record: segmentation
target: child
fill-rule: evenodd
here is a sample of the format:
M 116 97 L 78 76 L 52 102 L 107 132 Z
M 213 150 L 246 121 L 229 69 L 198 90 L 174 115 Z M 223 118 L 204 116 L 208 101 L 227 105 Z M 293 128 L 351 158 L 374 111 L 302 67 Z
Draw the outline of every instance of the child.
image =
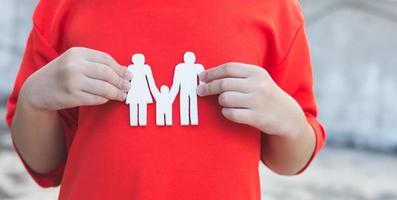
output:
M 41 0 L 36 9 L 33 19 L 34 25 L 27 44 L 23 60 L 8 105 L 7 119 L 16 149 L 28 171 L 39 185 L 46 187 L 61 186 L 59 199 L 197 199 L 260 200 L 258 165 L 261 161 L 278 174 L 293 175 L 302 172 L 323 146 L 325 138 L 324 130 L 318 121 L 313 89 L 312 72 L 301 10 L 296 0 L 250 1 L 243 0 L 227 1 L 161 1 L 157 0 L 139 1 L 129 0 L 95 1 L 66 0 L 62 1 Z M 128 109 L 124 102 L 131 77 L 124 65 L 128 65 L 132 54 L 142 52 L 150 63 L 157 84 L 169 86 L 173 76 L 175 63 L 180 63 L 180 56 L 188 50 L 193 51 L 207 70 L 199 75 L 203 83 L 197 88 L 200 125 L 159 127 L 153 123 L 154 107 L 149 104 L 147 126 L 130 127 Z M 174 104 L 174 111 L 179 114 L 178 105 L 178 99 Z

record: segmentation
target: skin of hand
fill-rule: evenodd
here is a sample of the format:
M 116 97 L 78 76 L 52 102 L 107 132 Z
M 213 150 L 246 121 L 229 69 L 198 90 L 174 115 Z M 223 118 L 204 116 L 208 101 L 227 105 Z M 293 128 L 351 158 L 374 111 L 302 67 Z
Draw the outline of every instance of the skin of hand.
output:
M 264 135 L 266 143 L 265 147 L 262 146 L 262 160 L 274 171 L 280 174 L 288 175 L 292 175 L 300 170 L 308 162 L 313 152 L 315 144 L 315 138 L 313 130 L 307 121 L 303 111 L 297 102 L 277 85 L 266 70 L 261 67 L 253 65 L 240 63 L 226 63 L 201 73 L 199 77 L 206 84 L 198 85 L 197 92 L 198 96 L 218 95 L 218 101 L 222 109 L 222 113 L 225 118 L 234 122 L 251 126 L 260 130 Z
M 12 138 L 22 157 L 33 170 L 38 173 L 46 173 L 53 169 L 66 159 L 66 146 L 63 132 L 63 128 L 56 110 L 76 107 L 79 106 L 104 104 L 110 100 L 124 101 L 126 97 L 126 92 L 131 87 L 129 82 L 132 78 L 131 73 L 124 67 L 119 64 L 108 54 L 98 51 L 79 47 L 75 47 L 70 49 L 55 59 L 32 74 L 24 83 L 19 94 L 18 101 L 12 127 Z
M 87 48 L 76 47 L 70 49 L 60 56 L 30 76 L 26 81 L 22 89 L 23 94 L 34 108 L 48 110 L 56 110 L 87 105 L 98 105 L 103 104 L 111 100 L 124 101 L 126 97 L 126 93 L 130 87 L 129 79 L 131 80 L 132 76 L 125 66 L 124 68 L 119 64 L 109 55 L 105 53 Z

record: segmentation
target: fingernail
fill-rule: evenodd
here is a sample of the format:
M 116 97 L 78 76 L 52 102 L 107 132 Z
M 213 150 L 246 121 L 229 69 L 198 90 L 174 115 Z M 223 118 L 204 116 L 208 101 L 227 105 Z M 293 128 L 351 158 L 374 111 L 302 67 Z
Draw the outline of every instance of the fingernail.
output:
M 122 88 L 122 90 L 127 92 L 130 88 L 131 86 L 131 85 L 129 81 L 123 81 L 121 88 L 122 86 L 121 90 Z
M 205 81 L 206 77 L 206 72 L 202 72 L 201 74 L 200 72 L 199 78 L 201 81 Z
M 122 95 L 122 101 L 126 100 L 127 94 L 123 92 Z
M 197 88 L 197 94 L 200 96 L 202 96 L 204 91 L 203 89 L 203 85 L 199 85 Z
M 124 75 L 123 75 L 125 79 L 130 80 L 132 80 L 133 76 L 131 72 L 127 69 L 124 71 Z

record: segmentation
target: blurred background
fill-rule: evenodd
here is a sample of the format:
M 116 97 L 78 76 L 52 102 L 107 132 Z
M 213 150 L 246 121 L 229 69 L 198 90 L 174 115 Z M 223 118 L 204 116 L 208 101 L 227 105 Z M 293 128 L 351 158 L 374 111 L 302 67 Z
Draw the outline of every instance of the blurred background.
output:
M 306 28 L 311 49 L 315 80 L 316 93 L 320 110 L 320 119 L 327 129 L 328 137 L 327 145 L 308 171 L 298 177 L 279 177 L 260 165 L 263 199 L 274 200 L 294 199 L 301 200 L 397 200 L 397 102 L 397 22 L 397 0 L 301 0 L 306 19 Z M 56 199 L 58 189 L 42 189 L 35 185 L 23 168 L 12 148 L 11 141 L 4 120 L 6 99 L 11 89 L 18 69 L 28 33 L 31 27 L 31 15 L 37 0 L 0 0 L 0 171 L 0 199 L 35 199 L 39 200 Z

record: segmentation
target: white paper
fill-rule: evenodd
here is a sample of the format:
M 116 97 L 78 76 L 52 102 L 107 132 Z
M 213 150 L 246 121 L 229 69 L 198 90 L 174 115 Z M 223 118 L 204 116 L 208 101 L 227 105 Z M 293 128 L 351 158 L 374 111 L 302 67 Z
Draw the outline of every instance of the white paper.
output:
M 198 125 L 198 116 L 197 95 L 196 90 L 199 83 L 198 76 L 204 69 L 203 65 L 195 63 L 196 59 L 194 52 L 186 52 L 184 55 L 184 62 L 176 65 L 174 73 L 173 84 L 170 90 L 165 84 L 161 86 L 160 91 L 156 86 L 150 66 L 145 63 L 145 58 L 143 54 L 134 54 L 132 57 L 132 65 L 128 66 L 128 70 L 132 72 L 133 76 L 131 83 L 131 88 L 128 93 L 126 102 L 130 107 L 130 126 L 146 126 L 147 122 L 147 104 L 153 103 L 151 93 L 156 101 L 156 125 L 161 126 L 172 126 L 172 105 L 179 91 L 180 101 L 180 124 L 183 126 L 194 125 Z

